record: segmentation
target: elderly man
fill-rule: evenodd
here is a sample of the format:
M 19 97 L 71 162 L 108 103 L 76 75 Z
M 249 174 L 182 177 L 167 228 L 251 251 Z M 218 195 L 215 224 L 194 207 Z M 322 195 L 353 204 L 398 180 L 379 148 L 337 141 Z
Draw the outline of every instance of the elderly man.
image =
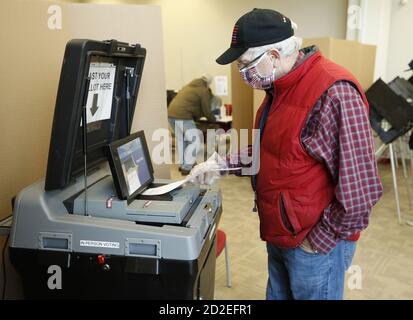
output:
M 181 89 L 171 102 L 168 108 L 168 119 L 171 127 L 175 134 L 179 156 L 179 169 L 183 175 L 187 175 L 193 167 L 197 159 L 197 155 L 201 149 L 201 138 L 198 133 L 195 122 L 202 117 L 206 117 L 211 122 L 215 121 L 215 117 L 213 113 L 212 106 L 214 101 L 214 97 L 209 87 L 212 81 L 212 76 L 208 74 L 204 74 L 201 78 L 195 79 Z M 193 147 L 189 148 L 190 144 Z
M 367 227 L 371 210 L 382 194 L 382 189 L 375 160 L 368 114 L 368 104 L 362 89 L 356 79 L 344 68 L 326 59 L 315 46 L 300 50 L 301 40 L 294 36 L 295 24 L 288 18 L 273 10 L 255 9 L 240 18 L 233 29 L 231 47 L 216 60 L 223 65 L 237 60 L 240 74 L 247 84 L 256 89 L 266 90 L 266 96 L 257 114 L 256 128 L 260 128 L 260 171 L 252 179 L 260 221 L 260 236 L 267 244 L 269 274 L 266 299 L 342 299 L 344 290 L 344 275 L 352 260 L 361 231 Z M 213 180 L 209 168 L 216 166 L 214 158 L 193 168 L 192 180 Z

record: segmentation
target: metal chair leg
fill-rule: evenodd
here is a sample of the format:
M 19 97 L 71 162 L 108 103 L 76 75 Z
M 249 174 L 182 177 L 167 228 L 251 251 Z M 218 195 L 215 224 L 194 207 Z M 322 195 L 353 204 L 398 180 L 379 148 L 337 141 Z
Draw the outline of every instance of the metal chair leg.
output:
M 409 147 L 408 149 L 410 156 L 410 161 L 412 173 L 413 173 L 413 149 L 412 151 Z M 413 221 L 407 221 L 406 223 L 409 227 L 413 227 Z
M 380 160 L 379 159 L 386 150 L 388 147 L 389 146 L 383 143 L 377 150 L 375 153 L 376 160 Z M 412 165 L 412 170 L 413 168 L 413 163 Z
M 410 161 L 412 173 L 413 175 L 413 150 L 410 150 Z
M 400 153 L 402 161 L 402 163 L 404 179 L 405 184 L 408 198 L 409 208 L 412 209 L 412 199 L 409 185 L 407 168 L 405 156 L 406 156 L 405 152 L 406 150 L 406 146 L 402 138 L 399 141 Z
M 227 283 L 227 287 L 230 288 L 232 287 L 231 277 L 229 265 L 229 258 L 227 241 L 226 240 L 224 248 L 225 252 L 226 265 Z
M 397 174 L 396 170 L 394 148 L 393 144 L 390 144 L 389 147 L 391 164 L 393 180 L 394 191 L 395 195 L 396 206 L 398 219 L 399 224 L 402 224 L 401 212 L 400 207 L 399 195 L 398 191 L 397 178 Z
M 399 168 L 398 155 L 398 151 L 395 145 L 396 144 L 392 144 L 393 148 L 393 157 L 395 165 L 396 170 L 397 169 Z

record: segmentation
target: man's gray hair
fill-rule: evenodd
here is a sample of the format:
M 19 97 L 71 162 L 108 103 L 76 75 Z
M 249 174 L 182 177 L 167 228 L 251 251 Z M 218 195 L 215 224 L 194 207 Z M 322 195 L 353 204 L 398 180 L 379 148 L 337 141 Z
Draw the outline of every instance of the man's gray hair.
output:
M 272 50 L 276 50 L 283 57 L 288 57 L 300 50 L 302 43 L 302 39 L 295 36 L 289 38 L 280 42 L 259 47 L 250 48 L 244 55 L 248 55 L 249 59 L 252 59 L 262 54 L 267 51 Z

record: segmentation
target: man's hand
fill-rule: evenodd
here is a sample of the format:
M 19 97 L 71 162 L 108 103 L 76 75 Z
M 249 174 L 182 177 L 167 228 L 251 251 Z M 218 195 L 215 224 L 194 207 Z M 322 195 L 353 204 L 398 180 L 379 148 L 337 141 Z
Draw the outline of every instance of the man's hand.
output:
M 314 254 L 318 253 L 314 251 L 311 245 L 307 239 L 305 239 L 300 246 L 301 249 L 308 253 Z
M 207 161 L 200 164 L 194 167 L 191 171 L 187 178 L 187 180 L 193 183 L 204 185 L 211 185 L 217 180 L 221 177 L 221 172 L 228 169 L 226 162 L 215 152 Z
M 219 166 L 214 163 L 204 162 L 193 168 L 187 178 L 188 181 L 196 184 L 205 185 L 211 185 L 217 180 L 220 178 Z

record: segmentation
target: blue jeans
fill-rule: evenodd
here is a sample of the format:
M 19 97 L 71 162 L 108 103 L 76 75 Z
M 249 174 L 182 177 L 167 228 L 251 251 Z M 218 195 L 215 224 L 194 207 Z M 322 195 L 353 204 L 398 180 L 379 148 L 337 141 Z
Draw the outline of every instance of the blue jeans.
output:
M 180 168 L 184 170 L 191 170 L 196 162 L 197 157 L 200 153 L 202 147 L 200 131 L 196 127 L 194 120 L 185 120 L 172 118 L 168 118 L 169 123 L 175 133 L 176 145 L 179 154 L 178 163 L 180 164 Z
M 344 291 L 344 282 L 345 272 L 349 267 L 353 258 L 356 246 L 356 242 L 342 241 L 326 255 L 309 253 L 300 248 L 290 249 L 281 249 L 267 243 L 269 277 L 267 287 L 267 300 L 342 300 Z

